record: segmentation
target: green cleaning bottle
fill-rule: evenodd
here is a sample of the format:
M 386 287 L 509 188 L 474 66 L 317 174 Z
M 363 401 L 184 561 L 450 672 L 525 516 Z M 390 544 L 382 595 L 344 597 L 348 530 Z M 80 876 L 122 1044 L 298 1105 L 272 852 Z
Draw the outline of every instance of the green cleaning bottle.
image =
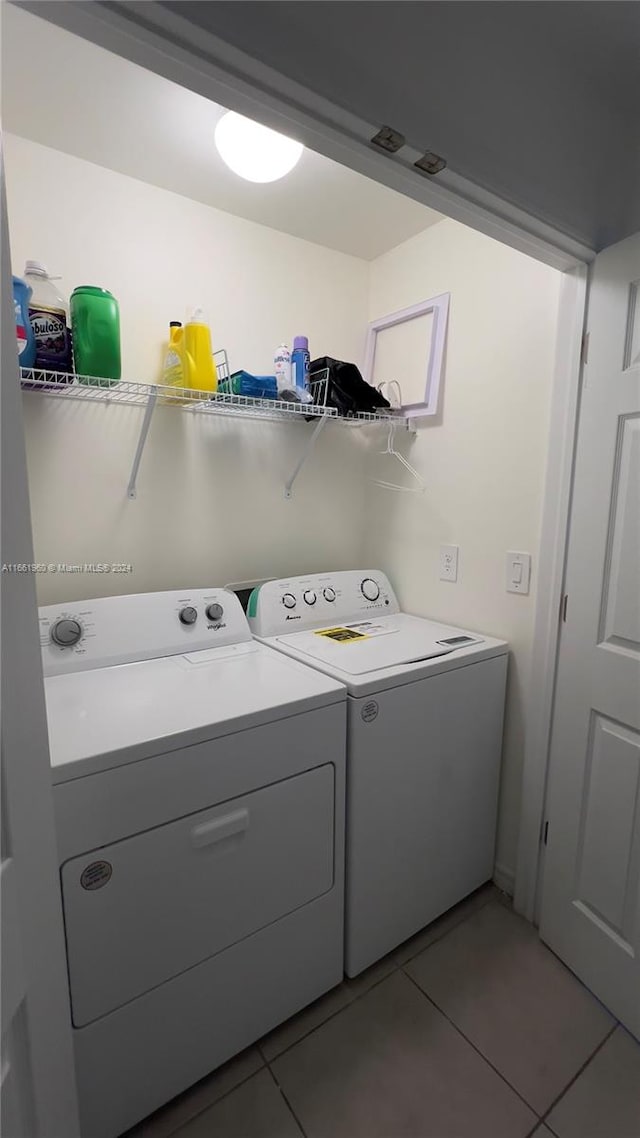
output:
M 109 386 L 121 379 L 120 324 L 118 302 L 112 294 L 104 289 L 92 286 L 80 286 L 72 293 L 70 305 L 75 368 L 81 382 L 90 383 L 93 377 L 98 378 L 100 386 Z

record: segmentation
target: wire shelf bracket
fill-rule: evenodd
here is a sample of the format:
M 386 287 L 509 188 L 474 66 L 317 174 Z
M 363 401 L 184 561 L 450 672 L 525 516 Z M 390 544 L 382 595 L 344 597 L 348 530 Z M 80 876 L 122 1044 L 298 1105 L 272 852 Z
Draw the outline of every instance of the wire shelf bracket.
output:
M 157 390 L 153 390 L 149 392 L 140 433 L 134 457 L 127 489 L 127 497 L 134 500 L 137 496 L 136 481 L 141 461 L 157 400 Z
M 319 436 L 329 420 L 330 416 L 324 416 L 318 419 L 318 420 L 302 454 L 291 475 L 285 484 L 284 491 L 284 495 L 285 499 L 290 500 L 293 495 L 293 487 L 296 480 L 308 459 L 316 443 Z
M 356 428 L 371 425 L 389 425 L 391 418 L 396 427 L 415 430 L 415 420 L 409 420 L 399 412 L 359 412 L 346 416 L 327 404 L 327 384 L 314 389 L 314 402 L 308 403 L 249 397 L 220 391 L 214 393 L 127 380 L 113 381 L 95 377 L 47 371 L 42 369 L 21 369 L 21 384 L 24 391 L 58 399 L 112 405 L 122 405 L 145 408 L 126 491 L 127 499 L 134 500 L 137 496 L 137 480 L 156 405 L 161 404 L 189 414 L 200 414 L 262 422 L 315 422 L 299 460 L 284 485 L 284 499 L 292 499 L 294 485 L 327 422 L 331 421 L 345 428 Z M 230 377 L 226 351 L 214 353 L 219 380 Z

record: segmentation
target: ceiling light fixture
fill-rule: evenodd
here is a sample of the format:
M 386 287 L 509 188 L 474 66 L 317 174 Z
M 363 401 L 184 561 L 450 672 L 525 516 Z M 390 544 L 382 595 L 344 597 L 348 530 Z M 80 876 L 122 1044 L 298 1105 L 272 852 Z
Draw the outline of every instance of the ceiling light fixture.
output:
M 298 162 L 304 149 L 303 145 L 236 112 L 228 111 L 219 120 L 215 129 L 215 144 L 222 159 L 231 170 L 242 178 L 257 183 L 266 183 L 276 181 L 291 172 Z

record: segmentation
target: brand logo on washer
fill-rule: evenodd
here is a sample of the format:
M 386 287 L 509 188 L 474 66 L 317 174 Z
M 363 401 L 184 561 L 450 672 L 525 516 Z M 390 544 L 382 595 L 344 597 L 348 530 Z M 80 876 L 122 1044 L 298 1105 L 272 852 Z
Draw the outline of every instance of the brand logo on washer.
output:
M 364 722 L 367 723 L 373 722 L 377 717 L 379 713 L 379 704 L 374 700 L 369 700 L 363 707 L 361 711 L 361 717 Z
M 288 621 L 294 621 L 299 620 L 301 619 L 300 615 L 287 615 L 285 619 Z
M 112 866 L 107 860 L 98 860 L 86 866 L 81 875 L 80 882 L 82 887 L 86 890 L 95 890 L 101 888 L 108 883 L 112 875 Z

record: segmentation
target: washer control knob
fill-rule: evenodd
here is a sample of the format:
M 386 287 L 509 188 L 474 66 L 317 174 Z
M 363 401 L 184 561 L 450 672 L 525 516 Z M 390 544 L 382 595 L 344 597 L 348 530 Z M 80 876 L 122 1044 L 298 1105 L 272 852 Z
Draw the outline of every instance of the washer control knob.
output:
M 365 578 L 361 583 L 361 591 L 366 600 L 373 601 L 377 600 L 380 595 L 380 589 L 376 582 L 370 578 Z
M 180 622 L 185 625 L 193 625 L 197 619 L 197 609 L 192 606 L 186 606 L 179 611 L 179 618 Z
M 54 644 L 61 647 L 70 647 L 76 645 L 81 639 L 83 630 L 81 624 L 75 619 L 64 618 L 56 621 L 51 628 L 50 636 Z
M 329 602 L 335 601 L 336 597 L 335 590 L 331 587 L 326 587 L 323 591 L 323 595 L 325 600 Z
M 315 604 L 317 600 L 317 593 L 311 589 L 304 591 L 303 598 L 306 604 L 311 606 Z
M 296 599 L 294 595 L 290 593 L 285 593 L 282 598 L 282 602 L 285 608 L 292 609 L 296 607 Z
M 206 609 L 206 615 L 209 620 L 213 622 L 218 622 L 222 619 L 224 612 L 223 606 L 218 603 L 211 603 Z

